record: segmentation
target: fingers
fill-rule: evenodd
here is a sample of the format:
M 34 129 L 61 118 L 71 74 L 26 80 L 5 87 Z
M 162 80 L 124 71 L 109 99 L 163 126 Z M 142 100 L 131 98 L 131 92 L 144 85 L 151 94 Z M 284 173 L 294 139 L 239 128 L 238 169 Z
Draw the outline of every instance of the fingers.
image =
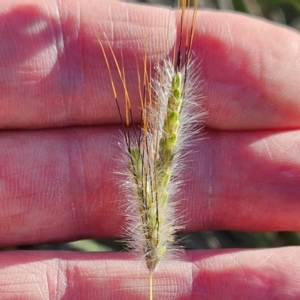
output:
M 270 131 L 234 132 L 209 131 L 206 139 L 199 142 L 191 159 L 190 176 L 186 182 L 191 192 L 187 206 L 187 215 L 195 222 L 190 222 L 197 228 L 216 229 L 221 228 L 225 229 L 253 231 L 284 230 L 299 230 L 300 222 L 294 210 L 299 204 L 300 165 L 297 153 L 300 149 L 299 130 L 293 131 Z M 189 171 L 187 167 L 185 172 Z
M 192 299 L 255 299 L 284 299 L 297 298 L 299 294 L 297 281 L 296 277 L 298 273 L 297 266 L 298 265 L 297 258 L 299 254 L 299 249 L 295 247 L 289 248 L 281 248 L 269 250 L 235 250 L 195 252 L 192 259 L 193 265 L 193 295 Z
M 59 4 L 53 1 L 35 2 L 30 5 L 16 1 L 1 3 L 0 8 L 0 23 L 2 42 L 0 48 L 0 98 L 2 105 L 0 113 L 0 127 L 5 128 L 36 128 L 107 123 L 115 123 L 120 121 L 114 102 L 107 69 L 99 43 L 102 42 L 109 59 L 120 102 L 123 103 L 123 89 L 113 62 L 105 35 L 110 42 L 120 63 L 122 49 L 124 57 L 124 64 L 127 85 L 136 118 L 139 119 L 139 104 L 137 82 L 137 61 L 141 69 L 146 47 L 154 63 L 167 53 L 171 53 L 176 39 L 176 24 L 180 21 L 169 10 L 139 6 L 113 1 L 92 1 L 89 6 L 82 2 L 66 1 Z M 299 127 L 299 62 L 298 57 L 300 41 L 299 34 L 285 28 L 237 14 L 209 12 L 198 12 L 193 52 L 200 66 L 197 71 L 203 80 L 199 95 L 204 96 L 204 104 L 209 112 L 206 126 L 221 129 L 283 129 Z M 277 41 L 280 36 L 280 47 Z
M 203 80 L 203 93 L 206 100 L 205 103 L 209 112 L 207 123 L 209 127 L 229 130 L 278 129 L 299 128 L 299 120 L 300 104 L 298 95 L 300 91 L 299 85 L 300 75 L 298 71 L 300 64 L 298 57 L 300 42 L 300 37 L 299 33 L 278 25 L 272 24 L 258 19 L 236 14 L 202 12 L 198 17 L 196 35 L 194 47 L 196 55 L 201 62 L 201 68 Z
M 99 44 L 99 40 L 103 43 L 107 52 L 109 52 L 106 35 L 114 49 L 118 49 L 117 57 L 121 60 L 120 48 L 123 52 L 126 75 L 134 78 L 134 82 L 128 81 L 129 90 L 138 93 L 136 60 L 141 61 L 145 54 L 144 49 L 146 37 L 153 37 L 148 49 L 155 56 L 166 51 L 166 43 L 161 43 L 166 35 L 166 27 L 169 22 L 170 14 L 168 10 L 138 6 L 117 1 L 90 1 L 88 6 L 85 1 L 65 1 L 60 3 L 49 0 L 43 2 L 32 1 L 32 4 L 26 4 L 22 1 L 17 1 L 0 4 L 0 31 L 2 42 L 0 46 L 0 100 L 2 104 L 0 114 L 0 127 L 5 128 L 39 128 L 119 122 L 104 57 Z M 114 65 L 114 78 L 118 78 L 116 70 Z M 174 27 L 170 39 L 174 38 Z M 122 91 L 120 81 L 118 91 Z
M 201 251 L 186 252 L 180 259 L 170 262 L 162 261 L 154 275 L 154 296 L 158 299 L 188 299 L 279 299 L 296 299 L 300 293 L 298 281 L 299 275 L 299 248 L 295 247 L 267 250 L 243 250 Z M 148 285 L 148 272 L 142 261 L 135 259 L 129 253 L 100 253 L 50 252 L 26 252 L 18 251 L 1 253 L 0 261 L 2 268 L 0 279 L 0 294 L 7 299 L 15 299 L 22 295 L 22 299 L 91 299 L 147 299 L 149 294 Z
M 122 154 L 122 150 L 117 144 L 120 139 L 120 133 L 116 127 L 104 127 L 100 128 L 71 128 L 67 129 L 18 132 L 2 132 L 0 136 L 1 191 L 0 196 L 1 207 L 0 214 L 0 225 L 1 245 L 5 246 L 71 240 L 86 238 L 116 237 L 123 233 L 124 219 L 127 205 L 121 178 L 115 172 L 125 172 L 126 162 L 122 164 L 118 160 Z M 194 153 L 186 155 L 187 165 L 181 177 L 183 184 L 182 192 L 177 195 L 179 207 L 178 212 L 186 224 L 186 230 L 198 230 L 227 229 L 257 231 L 288 230 L 300 230 L 300 224 L 298 212 L 300 208 L 299 197 L 300 190 L 299 131 L 281 132 L 251 132 L 247 133 L 212 131 L 193 147 Z

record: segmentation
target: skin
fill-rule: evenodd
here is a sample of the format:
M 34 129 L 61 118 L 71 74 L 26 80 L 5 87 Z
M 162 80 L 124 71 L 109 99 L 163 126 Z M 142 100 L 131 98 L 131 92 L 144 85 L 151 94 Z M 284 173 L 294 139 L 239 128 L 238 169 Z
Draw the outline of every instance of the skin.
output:
M 181 14 L 164 9 L 145 7 L 111 1 L 73 1 L 7 0 L 0 3 L 0 200 L 0 243 L 2 247 L 92 238 L 118 237 L 125 222 L 119 210 L 124 203 L 124 196 L 113 172 L 118 168 L 116 157 L 121 153 L 117 143 L 120 139 L 120 123 L 98 37 L 109 54 L 104 31 L 119 60 L 121 42 L 129 91 L 133 107 L 138 108 L 136 72 L 136 60 L 140 66 L 144 52 L 143 41 L 146 35 L 151 41 L 147 47 L 154 61 L 165 53 L 172 51 Z M 219 12 L 199 12 L 195 26 L 194 54 L 201 66 L 203 104 L 210 114 L 205 121 L 205 139 L 194 144 L 187 159 L 190 163 L 185 172 L 184 200 L 179 203 L 180 210 L 185 212 L 186 230 L 223 230 L 228 229 L 252 231 L 300 230 L 300 161 L 299 157 L 300 141 L 300 71 L 300 37 L 298 33 L 287 28 L 242 15 Z M 154 276 L 154 299 L 299 299 L 300 250 L 297 246 L 277 249 L 247 250 L 235 249 L 185 252 L 178 260 L 162 262 Z M 58 251 L 7 251 L 0 254 L 0 299 L 147 299 L 148 291 L 147 272 L 144 263 L 128 253 L 78 253 Z M 122 104 L 122 88 L 113 64 L 112 70 Z M 138 109 L 134 109 L 135 120 L 139 117 Z M 168 44 L 162 42 L 168 32 Z

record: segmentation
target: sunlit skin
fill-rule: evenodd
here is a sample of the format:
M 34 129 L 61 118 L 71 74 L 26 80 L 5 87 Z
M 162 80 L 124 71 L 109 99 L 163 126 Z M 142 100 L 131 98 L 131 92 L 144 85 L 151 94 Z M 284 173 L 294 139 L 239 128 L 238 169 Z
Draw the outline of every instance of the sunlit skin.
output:
M 0 243 L 2 247 L 73 240 L 85 238 L 117 238 L 125 221 L 119 212 L 122 205 L 122 192 L 116 181 L 117 157 L 119 153 L 120 122 L 113 97 L 104 59 L 97 38 L 104 30 L 116 49 L 122 44 L 126 73 L 133 78 L 129 85 L 129 93 L 136 94 L 136 57 L 143 59 L 143 50 L 140 46 L 146 31 L 155 40 L 149 51 L 157 51 L 157 55 L 165 53 L 167 43 L 158 43 L 165 38 L 165 20 L 169 19 L 170 40 L 168 44 L 171 54 L 180 13 L 166 9 L 145 7 L 111 1 L 54 1 L 35 1 L 7 0 L 0 3 L 0 166 Z M 185 172 L 184 201 L 180 204 L 186 215 L 186 230 L 223 230 L 227 229 L 253 231 L 300 230 L 300 155 L 300 85 L 299 34 L 285 27 L 238 14 L 211 12 L 198 12 L 195 28 L 193 53 L 201 65 L 204 103 L 209 113 L 205 124 L 206 138 L 193 146 L 194 152 L 188 158 L 190 164 Z M 156 299 L 294 299 L 300 298 L 300 247 L 256 250 L 233 250 L 186 251 L 180 260 L 162 262 L 156 270 L 154 290 Z M 29 252 L 0 252 L 0 293 L 1 299 L 129 299 L 148 299 L 148 273 L 144 262 L 127 253 Z M 118 91 L 122 91 L 121 82 L 116 82 Z M 135 119 L 139 120 L 139 111 L 135 109 Z M 131 100 L 138 106 L 139 98 Z

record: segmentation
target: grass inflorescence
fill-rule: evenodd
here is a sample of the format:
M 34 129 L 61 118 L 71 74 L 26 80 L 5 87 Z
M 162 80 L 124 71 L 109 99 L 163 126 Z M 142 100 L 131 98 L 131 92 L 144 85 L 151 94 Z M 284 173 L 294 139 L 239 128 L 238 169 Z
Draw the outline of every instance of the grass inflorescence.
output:
M 152 299 L 152 275 L 158 264 L 165 256 L 172 256 L 176 250 L 174 243 L 176 239 L 175 235 L 183 226 L 181 222 L 182 214 L 178 213 L 176 206 L 180 187 L 182 183 L 180 179 L 184 165 L 183 151 L 190 142 L 191 136 L 196 134 L 205 114 L 199 103 L 199 79 L 194 74 L 195 65 L 192 59 L 192 48 L 197 1 L 194 2 L 194 11 L 190 22 L 186 11 L 189 1 L 181 0 L 181 22 L 178 42 L 172 57 L 168 57 L 158 62 L 153 68 L 152 72 L 146 70 L 147 60 L 147 47 L 145 47 L 144 69 L 143 80 L 138 72 L 141 103 L 141 121 L 139 126 L 131 131 L 127 126 L 133 123 L 130 100 L 127 90 L 123 62 L 118 62 L 110 44 L 109 47 L 125 92 L 125 99 L 127 106 L 126 117 L 122 116 L 110 67 L 103 45 L 100 43 L 110 75 L 112 88 L 123 127 L 125 156 L 125 166 L 127 173 L 124 184 L 128 201 L 126 234 L 128 238 L 129 248 L 142 254 L 144 258 L 149 271 L 150 287 L 150 299 Z

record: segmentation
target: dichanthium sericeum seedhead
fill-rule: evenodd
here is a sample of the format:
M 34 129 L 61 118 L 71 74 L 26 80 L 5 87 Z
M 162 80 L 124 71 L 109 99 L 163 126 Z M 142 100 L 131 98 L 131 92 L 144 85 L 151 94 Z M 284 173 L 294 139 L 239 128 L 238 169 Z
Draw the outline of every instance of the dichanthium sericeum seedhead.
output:
M 109 54 L 104 50 L 103 43 L 99 40 L 110 78 L 113 95 L 123 128 L 124 142 L 121 147 L 125 149 L 125 162 L 123 166 L 126 171 L 124 182 L 128 203 L 125 233 L 128 241 L 128 247 L 144 257 L 149 273 L 149 300 L 153 299 L 153 274 L 159 262 L 165 257 L 171 257 L 178 251 L 174 246 L 177 230 L 182 229 L 181 218 L 176 205 L 181 184 L 180 176 L 184 166 L 183 151 L 190 142 L 191 137 L 199 132 L 199 126 L 203 121 L 205 113 L 201 107 L 199 92 L 199 79 L 196 74 L 195 65 L 192 55 L 192 48 L 197 7 L 197 1 L 194 1 L 194 6 L 192 18 L 188 18 L 187 8 L 190 4 L 190 0 L 181 0 L 181 18 L 178 36 L 178 41 L 170 58 L 167 52 L 164 58 L 158 61 L 149 71 L 147 43 L 145 41 L 145 51 L 143 75 L 137 70 L 141 111 L 140 126 L 134 125 L 131 107 L 130 96 L 127 89 L 122 50 L 121 54 L 122 60 L 118 61 L 107 37 L 106 42 L 109 48 Z M 126 109 L 124 117 L 121 111 L 108 57 L 111 55 L 124 90 Z M 134 129 L 128 129 L 130 124 Z

